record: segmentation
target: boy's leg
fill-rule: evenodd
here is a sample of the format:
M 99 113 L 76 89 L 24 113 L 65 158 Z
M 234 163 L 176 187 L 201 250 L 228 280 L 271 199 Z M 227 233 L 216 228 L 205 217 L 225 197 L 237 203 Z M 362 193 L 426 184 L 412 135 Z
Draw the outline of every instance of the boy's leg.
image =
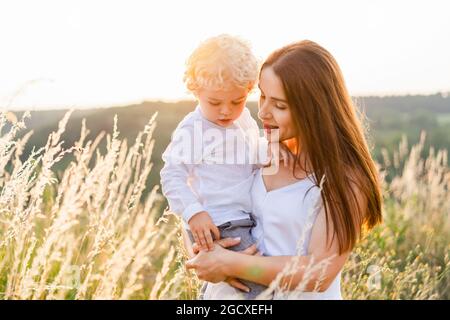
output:
M 256 224 L 253 219 L 249 218 L 250 219 L 244 219 L 232 221 L 226 223 L 218 226 L 221 235 L 221 239 L 231 237 L 231 238 L 240 237 L 241 239 L 240 244 L 227 248 L 233 251 L 240 251 L 244 250 L 254 244 L 255 242 L 251 234 L 251 228 Z M 268 287 L 248 281 L 239 280 L 251 289 L 249 293 L 243 292 L 246 299 L 254 299 Z M 200 300 L 202 300 L 208 282 L 204 281 L 200 290 L 198 298 Z M 192 243 L 196 242 L 195 241 L 192 234 L 190 230 L 186 230 Z
M 251 234 L 251 229 L 255 224 L 254 220 L 249 218 L 250 219 L 244 219 L 232 221 L 226 223 L 218 226 L 221 234 L 221 238 L 225 238 L 232 237 L 230 238 L 240 237 L 241 239 L 240 243 L 235 246 L 227 248 L 234 251 L 242 251 L 250 246 L 255 243 L 255 242 Z M 244 296 L 248 299 L 254 299 L 268 287 L 250 281 L 240 280 L 243 283 L 250 288 L 250 292 L 246 293 L 244 291 Z M 258 270 L 253 270 L 254 273 L 258 272 Z

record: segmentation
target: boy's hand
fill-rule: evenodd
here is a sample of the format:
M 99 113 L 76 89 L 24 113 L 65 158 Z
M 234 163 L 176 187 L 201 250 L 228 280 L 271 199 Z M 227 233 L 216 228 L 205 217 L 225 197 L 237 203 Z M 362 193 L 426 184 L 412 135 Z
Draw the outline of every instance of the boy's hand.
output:
M 204 250 L 206 251 L 211 250 L 215 247 L 213 241 L 220 239 L 220 233 L 218 228 L 214 224 L 209 214 L 205 210 L 195 214 L 188 222 L 189 226 L 194 238 L 195 242 L 200 245 L 200 250 Z M 214 240 L 212 237 L 214 234 Z

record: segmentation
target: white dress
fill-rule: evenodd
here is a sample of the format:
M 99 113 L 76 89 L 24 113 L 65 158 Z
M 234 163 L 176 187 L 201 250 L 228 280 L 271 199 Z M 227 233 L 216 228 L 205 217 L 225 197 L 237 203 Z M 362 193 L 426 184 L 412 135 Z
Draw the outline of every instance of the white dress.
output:
M 253 214 L 257 223 L 256 227 L 252 230 L 253 236 L 257 239 L 259 251 L 268 256 L 275 256 L 286 255 L 290 256 L 301 255 L 306 255 L 314 222 L 322 203 L 319 189 L 312 180 L 312 175 L 295 183 L 267 192 L 262 176 L 262 171 L 257 169 L 251 192 L 253 207 Z M 274 299 L 338 300 L 342 299 L 340 284 L 341 273 L 339 273 L 325 292 L 298 292 L 284 293 L 275 291 Z M 239 293 L 236 289 L 223 282 L 215 284 L 208 283 L 203 299 L 224 299 L 236 297 Z

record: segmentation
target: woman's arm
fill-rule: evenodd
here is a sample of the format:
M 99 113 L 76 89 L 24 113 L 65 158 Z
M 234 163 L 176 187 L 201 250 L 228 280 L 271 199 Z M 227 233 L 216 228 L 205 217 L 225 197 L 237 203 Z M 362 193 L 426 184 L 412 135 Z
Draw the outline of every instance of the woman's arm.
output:
M 216 244 L 213 251 L 207 253 L 201 252 L 194 258 L 186 262 L 187 268 L 195 268 L 200 279 L 212 282 L 218 282 L 230 277 L 246 280 L 268 286 L 283 270 L 292 259 L 298 259 L 293 275 L 282 276 L 279 285 L 284 288 L 293 290 L 303 281 L 307 282 L 302 291 L 325 291 L 331 284 L 344 265 L 351 251 L 339 254 L 339 247 L 337 237 L 333 237 L 334 227 L 331 218 L 328 222 L 328 230 L 325 212 L 322 208 L 317 217 L 312 230 L 307 256 L 251 256 L 227 250 Z M 356 185 L 351 184 L 359 205 L 357 208 L 367 208 L 367 201 Z M 316 265 L 322 262 L 328 266 L 324 269 L 317 269 L 309 273 L 311 264 Z
M 229 259 L 224 264 L 225 273 L 231 276 L 259 283 L 265 285 L 270 284 L 292 259 L 297 258 L 297 271 L 291 276 L 283 276 L 280 280 L 280 286 L 292 290 L 296 288 L 298 284 L 302 282 L 306 275 L 304 291 L 324 291 L 330 286 L 332 282 L 343 267 L 350 253 L 350 251 L 339 254 L 339 246 L 337 237 L 333 237 L 334 231 L 334 227 L 331 219 L 329 219 L 327 228 L 327 220 L 323 206 L 318 215 L 311 232 L 311 237 L 308 249 L 308 255 L 296 257 L 288 256 L 261 257 L 255 256 L 230 255 L 224 255 L 224 258 Z M 367 208 L 367 201 L 356 184 L 351 183 L 351 187 L 356 196 L 356 200 L 358 204 L 357 208 Z M 309 269 L 310 273 L 305 269 L 309 266 L 320 264 L 322 261 L 324 268 Z
M 307 256 L 274 256 L 270 257 L 252 256 L 244 256 L 238 253 L 232 252 L 228 255 L 224 255 L 224 273 L 230 276 L 262 284 L 268 286 L 280 273 L 279 285 L 290 290 L 294 289 L 302 282 L 306 275 L 304 291 L 324 291 L 329 287 L 343 266 L 349 254 L 349 252 L 340 255 L 336 236 L 330 244 L 331 238 L 329 235 L 329 241 L 327 247 L 326 234 L 326 222 L 324 210 L 319 213 L 313 228 Z M 281 276 L 284 268 L 290 263 L 294 263 L 295 258 L 296 268 L 295 273 L 287 274 Z M 331 225 L 328 231 L 332 235 L 333 230 Z
M 216 245 L 213 251 L 205 252 L 201 252 L 194 258 L 190 260 L 186 264 L 188 268 L 195 268 L 200 279 L 212 282 L 219 282 L 229 277 L 237 278 L 250 281 L 268 286 L 283 270 L 294 259 L 298 259 L 295 271 L 290 275 L 281 276 L 279 285 L 284 288 L 291 290 L 295 289 L 299 283 L 301 283 L 307 274 L 307 279 L 303 291 L 323 291 L 327 289 L 342 268 L 350 252 L 339 255 L 338 245 L 336 236 L 332 241 L 330 245 L 326 246 L 326 223 L 324 210 L 319 213 L 314 225 L 309 246 L 309 254 L 306 256 L 260 256 L 248 255 L 228 250 Z M 311 263 L 313 268 L 318 263 L 328 260 L 325 269 L 311 269 Z M 333 228 L 329 227 L 329 234 L 332 234 Z M 330 241 L 334 237 L 329 237 Z

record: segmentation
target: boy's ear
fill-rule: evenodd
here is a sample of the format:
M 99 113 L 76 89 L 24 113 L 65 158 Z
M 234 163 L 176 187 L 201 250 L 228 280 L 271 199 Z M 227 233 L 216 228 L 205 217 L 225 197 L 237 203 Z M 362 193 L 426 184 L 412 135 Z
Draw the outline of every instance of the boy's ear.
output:
M 193 90 L 192 92 L 194 96 L 197 100 L 199 100 L 198 91 L 199 90 Z

